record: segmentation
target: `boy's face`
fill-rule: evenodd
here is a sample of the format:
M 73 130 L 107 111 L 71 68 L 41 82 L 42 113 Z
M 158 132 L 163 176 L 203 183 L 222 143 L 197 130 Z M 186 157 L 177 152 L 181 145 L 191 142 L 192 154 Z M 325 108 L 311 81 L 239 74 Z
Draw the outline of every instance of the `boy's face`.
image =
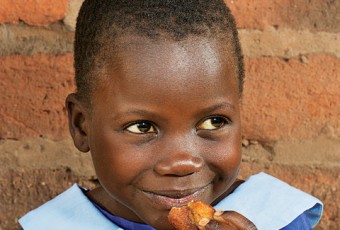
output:
M 241 157 L 241 144 L 239 102 L 237 72 L 227 51 L 219 41 L 204 39 L 176 42 L 157 42 L 135 37 L 125 37 L 122 41 L 122 48 L 116 58 L 107 62 L 107 83 L 101 85 L 92 98 L 93 104 L 91 116 L 84 116 L 83 136 L 91 151 L 96 172 L 102 186 L 102 192 L 93 194 L 94 200 L 114 214 L 134 221 L 147 223 L 159 229 L 168 229 L 167 215 L 171 207 L 184 205 L 193 200 L 201 200 L 212 204 L 234 181 L 238 173 Z

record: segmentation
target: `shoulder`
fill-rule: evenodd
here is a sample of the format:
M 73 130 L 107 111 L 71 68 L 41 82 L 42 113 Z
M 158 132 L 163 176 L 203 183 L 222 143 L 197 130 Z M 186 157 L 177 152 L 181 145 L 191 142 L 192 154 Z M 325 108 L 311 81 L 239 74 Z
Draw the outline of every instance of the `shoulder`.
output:
M 228 196 L 216 205 L 215 208 L 225 210 L 232 210 L 238 212 L 246 217 L 254 223 L 259 229 L 264 230 L 280 229 L 288 225 L 303 213 L 305 214 L 311 226 L 315 226 L 320 220 L 323 208 L 322 202 L 316 198 L 285 183 L 265 173 L 261 173 L 251 177 L 237 188 L 233 193 Z
M 29 212 L 19 220 L 20 225 L 26 230 L 35 229 L 33 230 L 54 229 L 81 229 L 85 230 L 96 229 L 106 230 L 111 229 L 118 229 L 118 227 L 113 225 L 113 223 L 106 219 L 85 195 L 81 189 L 76 184 L 61 194 L 36 209 Z

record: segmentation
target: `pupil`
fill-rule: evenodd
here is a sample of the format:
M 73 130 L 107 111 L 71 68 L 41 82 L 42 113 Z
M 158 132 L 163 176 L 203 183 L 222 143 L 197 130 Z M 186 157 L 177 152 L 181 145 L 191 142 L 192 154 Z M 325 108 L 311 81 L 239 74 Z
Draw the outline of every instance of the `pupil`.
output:
M 142 132 L 146 132 L 150 130 L 151 126 L 151 125 L 145 122 L 141 122 L 143 123 L 138 124 L 138 129 Z
M 213 117 L 215 118 L 211 118 L 211 122 L 213 126 L 218 127 L 219 127 L 223 126 L 225 122 L 223 118 L 217 117 Z

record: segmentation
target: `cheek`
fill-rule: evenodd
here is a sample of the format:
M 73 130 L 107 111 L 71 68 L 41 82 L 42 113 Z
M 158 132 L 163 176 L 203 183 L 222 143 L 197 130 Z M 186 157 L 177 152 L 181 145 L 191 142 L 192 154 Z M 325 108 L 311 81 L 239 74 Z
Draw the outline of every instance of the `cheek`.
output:
M 241 148 L 230 148 L 226 147 L 228 148 L 220 148 L 216 150 L 216 156 L 214 160 L 214 162 L 216 166 L 220 171 L 224 178 L 225 179 L 226 179 L 231 176 L 238 172 L 240 166 L 241 160 Z
M 240 167 L 242 155 L 241 152 L 241 139 L 240 135 L 232 135 L 234 136 L 227 137 L 222 141 L 218 143 L 211 143 L 206 147 L 208 148 L 207 152 L 208 154 L 207 161 L 212 167 L 216 169 L 223 180 L 231 179 L 237 175 Z
M 91 151 L 96 172 L 98 177 L 102 183 L 111 184 L 111 186 L 119 186 L 128 185 L 132 183 L 139 175 L 149 167 L 150 160 L 146 161 L 147 157 L 143 153 L 140 148 L 137 149 L 132 147 L 119 138 L 119 135 L 108 134 L 110 135 L 97 135 L 94 141 L 95 144 L 92 146 Z
M 123 146 L 118 142 L 111 138 L 106 135 L 95 135 L 95 139 L 92 140 L 91 151 L 93 161 L 97 176 L 103 182 L 110 181 L 110 183 L 115 183 L 119 184 L 124 183 L 130 176 L 131 170 L 127 170 L 130 168 L 129 161 L 128 163 L 124 156 L 125 155 Z

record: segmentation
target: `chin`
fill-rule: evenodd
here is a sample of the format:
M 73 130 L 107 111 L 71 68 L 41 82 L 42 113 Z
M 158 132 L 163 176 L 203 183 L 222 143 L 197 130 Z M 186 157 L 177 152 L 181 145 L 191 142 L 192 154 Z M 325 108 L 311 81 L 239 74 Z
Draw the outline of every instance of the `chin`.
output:
M 167 215 L 158 218 L 152 221 L 152 223 L 146 223 L 148 224 L 156 229 L 165 230 L 173 230 L 174 228 L 170 223 L 168 220 L 168 213 L 165 214 Z

